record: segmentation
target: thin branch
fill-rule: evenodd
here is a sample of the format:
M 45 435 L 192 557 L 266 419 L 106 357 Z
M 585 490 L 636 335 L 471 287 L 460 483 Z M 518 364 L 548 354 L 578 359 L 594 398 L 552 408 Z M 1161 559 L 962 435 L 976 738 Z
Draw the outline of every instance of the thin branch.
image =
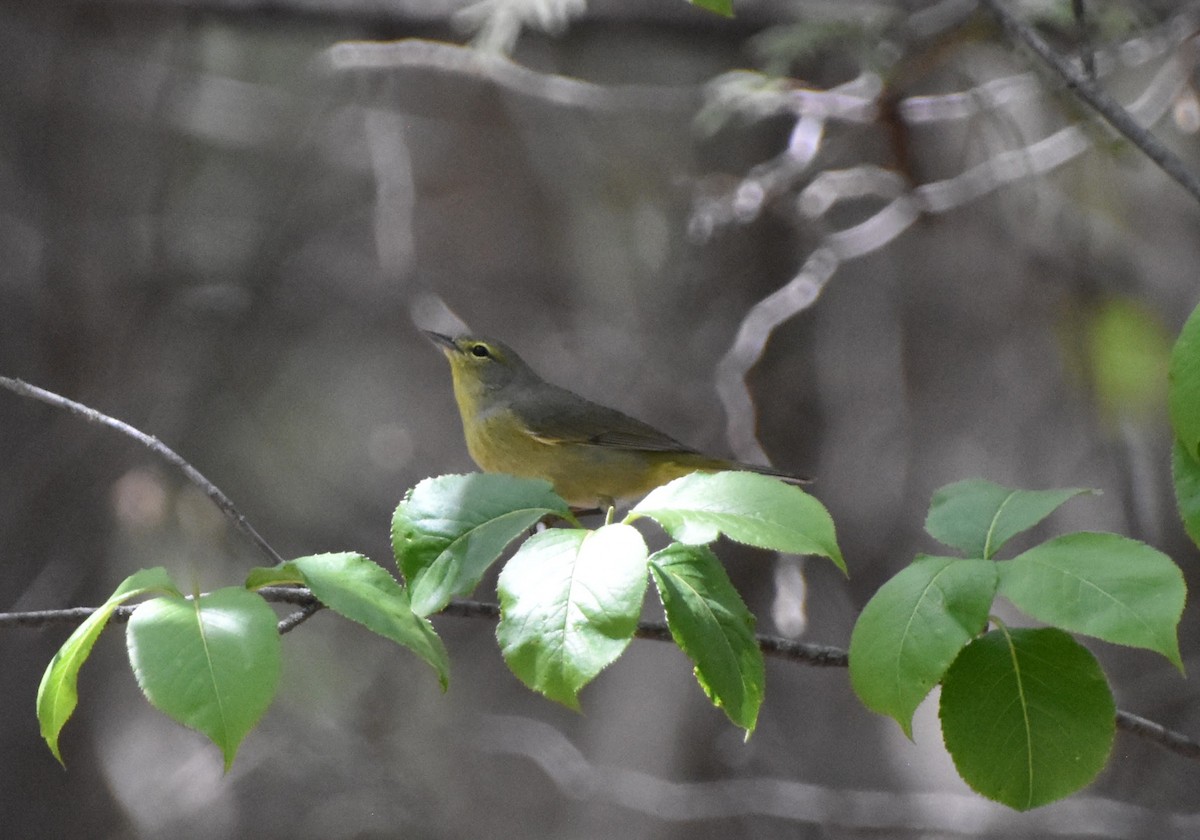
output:
M 99 609 L 95 607 L 75 607 L 62 609 L 0 613 L 0 630 L 12 628 L 36 628 L 58 626 L 77 626 Z M 279 632 L 285 634 L 324 607 L 307 588 L 279 586 L 269 586 L 255 590 L 268 602 L 295 605 L 298 610 L 280 621 Z M 137 605 L 121 605 L 114 609 L 109 621 L 116 623 L 127 622 Z
M 180 470 L 186 478 L 201 489 L 233 523 L 235 527 L 248 537 L 269 560 L 272 565 L 282 563 L 283 559 L 258 533 L 225 494 L 188 462 L 155 437 L 146 434 L 124 422 L 54 393 L 29 384 L 21 380 L 0 376 L 0 385 L 17 394 L 64 410 L 89 422 L 105 426 L 121 433 L 137 441 Z
M 1179 157 L 1169 150 L 1155 135 L 1139 124 L 1127 110 L 1089 78 L 1085 72 L 1056 53 L 1044 39 L 1030 26 L 1013 15 L 1002 0 L 982 0 L 983 4 L 997 17 L 1010 37 L 1022 42 L 1066 82 L 1067 87 L 1101 116 L 1195 198 L 1200 202 L 1200 180 Z
M 80 624 L 98 609 L 94 607 L 78 607 L 64 609 L 0 613 L 0 629 L 19 628 L 38 628 L 62 625 L 73 626 Z M 110 620 L 120 623 L 128 620 L 133 611 L 134 606 L 119 606 L 114 610 Z
M 765 655 L 819 667 L 848 667 L 849 659 L 847 651 L 836 647 L 799 642 L 789 638 L 759 634 L 755 636 L 759 647 Z M 1200 761 L 1200 743 L 1181 733 L 1127 711 L 1118 710 L 1116 717 L 1117 728 L 1156 744 L 1185 758 Z M 457 600 L 450 603 L 441 614 L 463 617 L 474 617 L 498 620 L 500 616 L 500 605 L 468 600 Z M 634 636 L 639 638 L 671 642 L 672 638 L 666 623 L 640 621 Z
M 837 647 L 806 643 L 778 636 L 756 635 L 757 646 L 768 656 L 819 667 L 848 667 L 848 652 Z M 1200 744 L 1183 734 L 1124 710 L 1117 710 L 1116 727 L 1186 758 L 1200 762 Z M 295 604 L 300 608 L 283 619 L 278 624 L 280 634 L 289 632 L 324 607 L 306 587 L 271 586 L 256 590 L 268 602 Z M 0 613 L 0 629 L 19 627 L 42 627 L 60 625 L 78 625 L 94 612 L 96 608 L 83 607 L 66 609 L 8 613 Z M 500 618 L 499 604 L 460 599 L 449 603 L 439 615 L 495 620 Z M 635 636 L 644 639 L 671 642 L 672 637 L 666 623 L 643 621 L 638 624 Z M 136 606 L 120 606 L 114 612 L 110 621 L 126 622 Z
M 477 101 L 482 94 L 496 92 L 513 101 L 588 113 L 623 113 L 675 111 L 693 113 L 699 104 L 700 92 L 694 87 L 671 85 L 600 85 L 564 75 L 534 71 L 499 54 L 411 37 L 397 42 L 343 41 L 324 51 L 326 66 L 335 73 L 353 72 L 367 79 L 374 77 L 403 81 L 399 88 L 388 86 L 388 107 L 422 114 L 429 106 L 405 94 L 403 89 L 425 90 L 431 87 L 444 93 L 438 101 L 438 118 L 478 119 Z
M 1168 750 L 1193 760 L 1200 760 L 1200 744 L 1184 735 L 1169 729 L 1160 724 L 1123 710 L 1117 710 L 1116 723 L 1118 728 L 1157 744 Z
M 316 598 L 308 588 L 297 586 L 267 586 L 256 590 L 267 602 L 289 604 L 301 607 L 305 607 L 318 602 Z
M 297 627 L 317 612 L 323 608 L 323 605 L 314 599 L 312 601 L 287 616 L 278 622 L 278 631 L 280 635 L 286 634 Z

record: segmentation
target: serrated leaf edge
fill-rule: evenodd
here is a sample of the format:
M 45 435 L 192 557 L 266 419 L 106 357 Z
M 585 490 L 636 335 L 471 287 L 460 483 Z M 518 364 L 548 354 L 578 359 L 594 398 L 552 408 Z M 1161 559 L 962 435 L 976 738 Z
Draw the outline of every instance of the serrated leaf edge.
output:
M 671 575 L 672 579 L 679 581 L 703 604 L 706 612 L 717 627 L 721 626 L 716 613 L 711 608 L 707 599 L 697 590 L 677 575 Z M 700 674 L 700 666 L 696 659 L 675 630 L 668 614 L 667 624 L 672 636 L 676 643 L 692 662 L 697 676 Z M 737 660 L 737 652 L 729 642 L 726 633 L 721 633 L 720 637 L 723 648 L 729 653 L 732 659 Z M 652 570 L 657 570 L 659 574 L 669 574 L 652 556 L 647 560 Z M 713 698 L 714 704 L 730 715 L 727 706 L 717 698 L 710 684 L 708 692 Z M 747 688 L 751 687 L 740 669 L 738 669 L 740 683 L 743 690 L 743 697 L 747 696 Z M 758 712 L 756 707 L 755 721 L 745 727 L 748 736 L 754 731 Z M 746 610 L 751 619 L 749 630 L 754 635 L 754 616 Z M 735 725 L 742 726 L 740 722 L 734 721 Z M 660 589 L 660 601 L 663 596 Z M 761 648 L 759 653 L 761 661 Z

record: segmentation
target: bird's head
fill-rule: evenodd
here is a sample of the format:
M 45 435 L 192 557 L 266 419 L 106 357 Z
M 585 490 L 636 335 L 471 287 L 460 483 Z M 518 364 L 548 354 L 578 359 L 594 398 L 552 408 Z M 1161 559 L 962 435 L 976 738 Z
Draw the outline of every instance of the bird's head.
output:
M 537 380 L 537 376 L 519 356 L 503 342 L 471 336 L 452 337 L 432 331 L 425 331 L 432 341 L 443 351 L 450 363 L 456 392 L 480 396 L 487 393 L 493 393 L 511 384 Z

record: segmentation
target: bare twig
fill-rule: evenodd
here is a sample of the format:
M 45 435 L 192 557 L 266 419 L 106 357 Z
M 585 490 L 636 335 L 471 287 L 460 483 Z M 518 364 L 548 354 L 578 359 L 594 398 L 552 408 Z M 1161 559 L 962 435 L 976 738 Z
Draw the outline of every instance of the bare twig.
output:
M 76 607 L 63 609 L 0 613 L 0 629 L 19 628 L 37 628 L 63 625 L 72 626 L 80 624 L 96 611 L 97 607 Z M 300 608 L 279 622 L 279 632 L 285 634 L 324 607 L 306 587 L 269 586 L 256 590 L 268 602 L 294 605 Z M 110 618 L 110 622 L 121 623 L 128 621 L 137 605 L 122 605 L 115 608 Z
M 1193 760 L 1200 760 L 1200 744 L 1177 732 L 1168 729 L 1162 725 L 1124 710 L 1117 710 L 1116 727 L 1157 744 L 1168 750 Z
M 291 604 L 300 607 L 305 607 L 318 602 L 316 598 L 308 588 L 296 586 L 267 586 L 256 590 L 267 602 Z
M 269 560 L 272 565 L 282 563 L 283 559 L 250 524 L 227 496 L 188 462 L 155 437 L 146 434 L 124 422 L 82 404 L 17 379 L 0 376 L 0 385 L 17 394 L 67 411 L 92 423 L 102 425 L 119 432 L 137 441 L 180 470 L 184 476 L 203 491 L 233 523 L 235 527 L 248 537 Z
M 278 622 L 278 631 L 281 635 L 289 632 L 297 627 L 317 612 L 323 608 L 323 605 L 314 599 L 311 602 L 301 607 Z
M 690 234 L 704 241 L 717 229 L 732 224 L 746 224 L 761 214 L 764 203 L 795 199 L 785 212 L 806 230 L 827 229 L 791 281 L 757 302 L 744 316 L 735 339 L 716 369 L 716 389 L 727 417 L 726 436 L 737 458 L 750 462 L 768 460 L 756 436 L 756 410 L 746 382 L 747 373 L 758 362 L 774 329 L 812 306 L 843 264 L 880 250 L 925 216 L 949 213 L 1011 183 L 1046 174 L 1074 160 L 1094 145 L 1095 138 L 1075 122 L 1031 143 L 1002 151 L 950 177 L 913 186 L 900 174 L 871 165 L 809 173 L 823 141 L 821 128 L 827 120 L 863 121 L 887 111 L 880 100 L 886 89 L 872 73 L 863 73 L 858 80 L 826 92 L 805 91 L 803 97 L 757 73 L 739 72 L 719 77 L 708 89 L 709 108 L 735 111 L 754 120 L 782 113 L 798 117 L 786 150 L 756 167 L 731 187 L 710 192 L 697 200 L 689 225 Z M 963 120 L 1025 101 L 1043 89 L 1034 73 L 992 79 L 964 92 L 906 97 L 895 105 L 905 126 Z M 1190 89 L 1191 60 L 1166 60 L 1140 95 L 1120 112 L 1135 124 L 1153 125 L 1171 110 L 1181 93 Z M 840 202 L 866 199 L 885 202 L 871 217 L 846 227 L 829 222 L 829 211 Z M 1196 28 L 1181 15 L 1165 37 L 1151 39 L 1157 44 L 1171 42 L 1176 50 L 1189 39 L 1178 34 Z M 1160 53 L 1158 47 L 1139 51 L 1138 63 Z
M 1181 159 L 1160 142 L 1157 137 L 1137 122 L 1129 112 L 1090 78 L 1085 72 L 1055 52 L 1035 30 L 1012 14 L 1002 0 L 981 0 L 998 19 L 1009 36 L 1023 43 L 1040 59 L 1064 80 L 1068 88 L 1101 116 L 1195 198 L 1200 202 L 1200 180 Z
M 406 99 L 403 88 L 443 91 L 437 114 L 443 119 L 457 114 L 466 119 L 478 119 L 476 104 L 456 111 L 445 100 L 448 96 L 472 104 L 482 92 L 496 92 L 513 101 L 538 104 L 587 113 L 616 113 L 676 111 L 692 113 L 699 104 L 699 90 L 693 87 L 664 85 L 600 85 L 564 75 L 539 72 L 512 61 L 503 55 L 419 38 L 388 42 L 346 41 L 335 44 L 324 53 L 327 68 L 338 73 L 350 72 L 406 81 L 398 88 L 388 88 L 389 108 L 397 108 L 396 96 L 402 97 L 400 110 L 420 112 L 426 106 L 415 98 Z
M 0 629 L 19 628 L 37 628 L 64 625 L 79 625 L 98 609 L 94 607 L 76 607 L 63 609 L 0 613 Z M 128 620 L 133 611 L 134 606 L 119 606 L 114 610 L 110 620 L 120 623 Z

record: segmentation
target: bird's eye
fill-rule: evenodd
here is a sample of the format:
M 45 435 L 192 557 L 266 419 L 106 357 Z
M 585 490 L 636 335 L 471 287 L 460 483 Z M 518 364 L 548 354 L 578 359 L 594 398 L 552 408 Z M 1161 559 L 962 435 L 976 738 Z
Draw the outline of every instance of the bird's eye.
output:
M 484 358 L 490 355 L 489 351 L 486 345 L 482 344 L 476 344 L 471 347 L 470 351 L 475 357 Z

